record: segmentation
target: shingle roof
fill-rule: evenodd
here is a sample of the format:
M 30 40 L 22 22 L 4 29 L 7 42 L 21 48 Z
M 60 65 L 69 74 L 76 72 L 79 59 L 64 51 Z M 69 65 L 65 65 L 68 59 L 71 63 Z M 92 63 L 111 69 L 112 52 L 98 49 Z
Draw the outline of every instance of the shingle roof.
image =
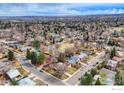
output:
M 5 73 L 12 79 L 13 79 L 20 75 L 21 75 L 19 71 L 16 69 L 12 69 L 7 72 Z
M 22 79 L 18 82 L 20 86 L 21 85 L 33 85 L 31 86 L 36 85 L 36 83 L 28 77 Z

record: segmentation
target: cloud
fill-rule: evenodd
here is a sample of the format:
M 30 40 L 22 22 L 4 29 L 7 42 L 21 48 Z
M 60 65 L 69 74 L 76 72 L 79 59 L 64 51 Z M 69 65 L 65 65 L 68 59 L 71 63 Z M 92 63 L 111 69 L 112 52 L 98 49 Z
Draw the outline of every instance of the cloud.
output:
M 56 3 L 46 4 L 48 3 L 40 4 L 33 4 L 35 3 L 31 4 L 30 3 L 28 4 L 0 4 L 0 16 L 29 16 L 27 15 L 32 16 L 40 16 L 44 15 L 42 16 L 49 15 L 84 15 L 101 14 L 113 14 L 124 13 L 124 5 L 122 4 L 77 4 L 79 3 L 75 4 L 65 3 L 66 4 L 62 3 L 60 4 Z

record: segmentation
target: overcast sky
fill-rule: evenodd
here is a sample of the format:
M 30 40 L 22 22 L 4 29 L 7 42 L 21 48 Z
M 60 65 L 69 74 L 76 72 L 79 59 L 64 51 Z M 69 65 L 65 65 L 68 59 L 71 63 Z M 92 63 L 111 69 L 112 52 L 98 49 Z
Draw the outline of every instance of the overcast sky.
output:
M 24 3 L 16 4 L 17 3 L 13 4 L 2 4 L 1 2 L 0 7 L 0 16 L 50 16 L 67 15 L 86 15 L 103 14 L 115 14 L 124 13 L 124 4 L 80 4 L 82 3 L 78 4 L 74 4 L 62 3 L 53 3 L 49 4 L 51 3 L 34 4 L 32 3 L 31 5 L 30 3 L 28 4 Z

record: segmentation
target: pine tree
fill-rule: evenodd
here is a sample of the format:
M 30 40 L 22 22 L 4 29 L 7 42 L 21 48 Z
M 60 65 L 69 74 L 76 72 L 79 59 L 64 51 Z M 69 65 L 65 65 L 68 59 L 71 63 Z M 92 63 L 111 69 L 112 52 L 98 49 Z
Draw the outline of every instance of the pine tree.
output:
M 37 64 L 38 60 L 37 61 L 37 56 L 36 52 L 32 52 L 31 55 L 31 63 L 35 65 Z
M 91 68 L 91 72 L 92 76 L 95 76 L 97 73 L 97 69 L 93 68 L 92 70 Z
M 33 42 L 34 47 L 38 50 L 39 50 L 40 46 L 40 41 L 36 40 Z
M 111 60 L 116 54 L 116 51 L 114 47 L 111 52 L 110 56 Z
M 9 50 L 8 55 L 8 60 L 13 61 L 14 59 L 14 53 L 13 52 Z
M 43 64 L 45 57 L 43 53 L 39 53 L 38 58 L 38 64 Z
M 29 49 L 27 49 L 26 56 L 27 59 L 31 59 L 31 53 Z
M 102 85 L 99 78 L 98 78 L 95 84 L 96 85 Z
M 92 85 L 93 77 L 91 73 L 85 73 L 85 74 L 81 79 L 80 84 L 83 85 Z

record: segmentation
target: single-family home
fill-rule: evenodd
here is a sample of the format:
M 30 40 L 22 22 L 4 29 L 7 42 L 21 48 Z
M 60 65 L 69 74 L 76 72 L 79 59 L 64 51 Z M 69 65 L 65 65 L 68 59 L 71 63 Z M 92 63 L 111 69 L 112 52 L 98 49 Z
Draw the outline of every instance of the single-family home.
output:
M 81 61 L 83 61 L 87 58 L 87 54 L 86 54 L 82 52 L 80 55 L 77 56 L 79 57 Z
M 115 70 L 118 62 L 114 60 L 108 60 L 108 62 L 106 68 L 110 69 L 111 70 Z
M 7 76 L 13 81 L 13 80 L 16 81 L 21 79 L 22 77 L 21 73 L 16 69 L 10 69 L 10 70 L 6 72 Z
M 80 61 L 80 58 L 77 56 L 73 56 L 69 58 L 71 59 L 68 60 L 69 63 L 73 65 Z
M 33 86 L 36 85 L 36 82 L 35 82 L 28 77 L 27 77 L 25 78 L 24 78 L 18 81 L 18 84 L 21 86 L 27 86 L 25 85 L 29 86 Z
M 115 57 L 111 58 L 119 63 L 123 60 L 119 57 L 117 56 L 113 56 Z
M 102 68 L 100 72 L 101 73 L 105 74 L 105 76 L 103 78 L 101 75 L 101 79 L 105 85 L 114 85 L 115 83 L 115 76 L 116 72 L 109 70 L 105 68 Z

